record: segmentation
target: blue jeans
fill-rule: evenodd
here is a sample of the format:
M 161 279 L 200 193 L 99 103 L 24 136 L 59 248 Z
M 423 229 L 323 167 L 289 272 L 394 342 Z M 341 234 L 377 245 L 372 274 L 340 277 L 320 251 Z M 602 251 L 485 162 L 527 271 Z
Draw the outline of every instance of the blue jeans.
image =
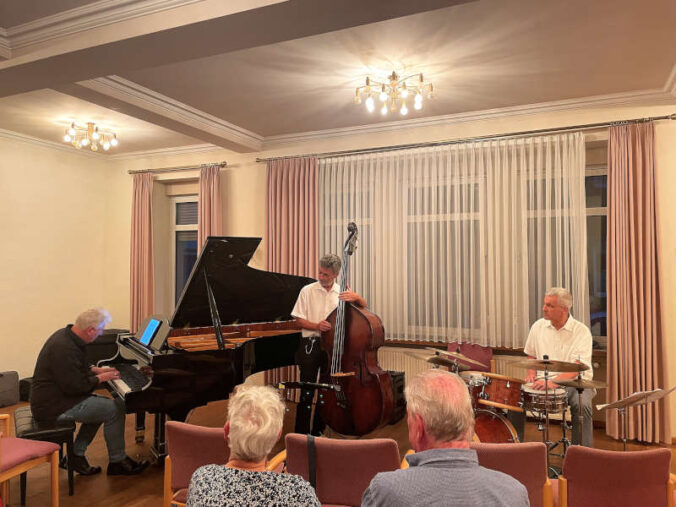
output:
M 84 456 L 87 448 L 95 436 L 101 424 L 104 423 L 104 434 L 110 462 L 120 462 L 126 457 L 124 436 L 125 426 L 125 408 L 124 401 L 120 399 L 112 399 L 96 395 L 92 395 L 74 406 L 59 416 L 56 421 L 73 421 L 82 423 L 74 443 L 73 451 L 75 455 Z

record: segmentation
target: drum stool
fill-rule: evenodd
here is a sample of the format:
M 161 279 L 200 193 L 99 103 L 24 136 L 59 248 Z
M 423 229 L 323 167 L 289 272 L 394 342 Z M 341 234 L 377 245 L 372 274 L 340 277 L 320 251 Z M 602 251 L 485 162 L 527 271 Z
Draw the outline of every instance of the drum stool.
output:
M 33 440 L 46 441 L 58 444 L 61 447 L 59 451 L 60 459 L 62 458 L 62 445 L 66 445 L 68 476 L 69 492 L 69 496 L 74 495 L 74 488 L 72 462 L 73 448 L 73 438 L 75 427 L 75 422 L 62 422 L 45 423 L 34 420 L 30 406 L 28 405 L 16 409 L 14 413 L 15 429 L 16 437 Z M 21 505 L 25 505 L 26 485 L 26 472 L 20 475 Z

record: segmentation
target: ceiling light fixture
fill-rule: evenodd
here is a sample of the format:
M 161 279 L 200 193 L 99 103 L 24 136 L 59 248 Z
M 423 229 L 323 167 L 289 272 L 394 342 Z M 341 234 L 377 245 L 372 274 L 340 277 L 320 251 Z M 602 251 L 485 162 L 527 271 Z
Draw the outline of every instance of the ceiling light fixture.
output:
M 386 82 L 382 82 L 366 77 L 365 85 L 356 88 L 355 95 L 355 103 L 360 104 L 364 102 L 366 109 L 371 113 L 375 112 L 376 102 L 382 103 L 380 110 L 381 114 L 385 115 L 390 111 L 394 112 L 398 111 L 403 116 L 408 114 L 407 100 L 412 96 L 414 109 L 418 110 L 422 109 L 423 98 L 433 98 L 433 84 L 424 81 L 422 73 L 401 77 L 393 71 L 388 77 Z
M 109 130 L 100 129 L 95 123 L 89 122 L 84 126 L 78 125 L 73 121 L 68 129 L 67 127 L 63 140 L 64 142 L 72 144 L 77 149 L 89 146 L 91 150 L 97 152 L 101 147 L 105 152 L 119 144 L 115 133 Z

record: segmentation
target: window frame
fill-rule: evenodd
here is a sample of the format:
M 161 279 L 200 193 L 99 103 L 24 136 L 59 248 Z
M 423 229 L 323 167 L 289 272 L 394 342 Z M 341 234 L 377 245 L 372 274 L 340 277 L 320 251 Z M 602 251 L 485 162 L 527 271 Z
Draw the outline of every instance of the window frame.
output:
M 176 209 L 178 203 L 193 202 L 198 203 L 198 193 L 189 195 L 175 196 L 171 197 L 170 216 L 170 230 L 171 256 L 172 261 L 171 274 L 171 302 L 175 305 L 177 300 L 176 287 L 176 233 L 182 231 L 198 231 L 198 224 L 178 225 L 176 223 Z
M 608 169 L 607 164 L 591 164 L 586 166 L 585 173 L 585 178 L 595 176 L 604 176 L 608 177 Z M 608 213 L 608 200 L 607 198 L 605 207 L 586 207 L 586 217 L 595 216 L 605 216 L 607 221 Z M 593 340 L 603 345 L 600 350 L 607 350 L 607 335 L 592 335 Z M 588 273 L 590 268 L 590 264 L 588 264 Z M 607 318 L 607 305 L 606 307 L 606 320 Z M 587 239 L 589 242 L 589 235 L 587 235 Z M 606 287 L 606 295 L 607 293 L 607 285 Z M 606 324 L 606 330 L 607 328 L 607 322 Z

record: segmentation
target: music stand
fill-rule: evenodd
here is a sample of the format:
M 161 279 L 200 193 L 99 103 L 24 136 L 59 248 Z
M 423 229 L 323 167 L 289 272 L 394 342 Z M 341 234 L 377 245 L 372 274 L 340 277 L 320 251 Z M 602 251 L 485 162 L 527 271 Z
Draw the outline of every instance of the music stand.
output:
M 650 391 L 642 391 L 634 393 L 624 398 L 608 404 L 602 405 L 597 405 L 597 410 L 602 410 L 617 409 L 622 419 L 622 433 L 623 451 L 626 451 L 627 422 L 626 409 L 632 407 L 650 403 L 658 401 L 666 396 L 676 389 L 676 386 L 668 390 L 658 388 Z

